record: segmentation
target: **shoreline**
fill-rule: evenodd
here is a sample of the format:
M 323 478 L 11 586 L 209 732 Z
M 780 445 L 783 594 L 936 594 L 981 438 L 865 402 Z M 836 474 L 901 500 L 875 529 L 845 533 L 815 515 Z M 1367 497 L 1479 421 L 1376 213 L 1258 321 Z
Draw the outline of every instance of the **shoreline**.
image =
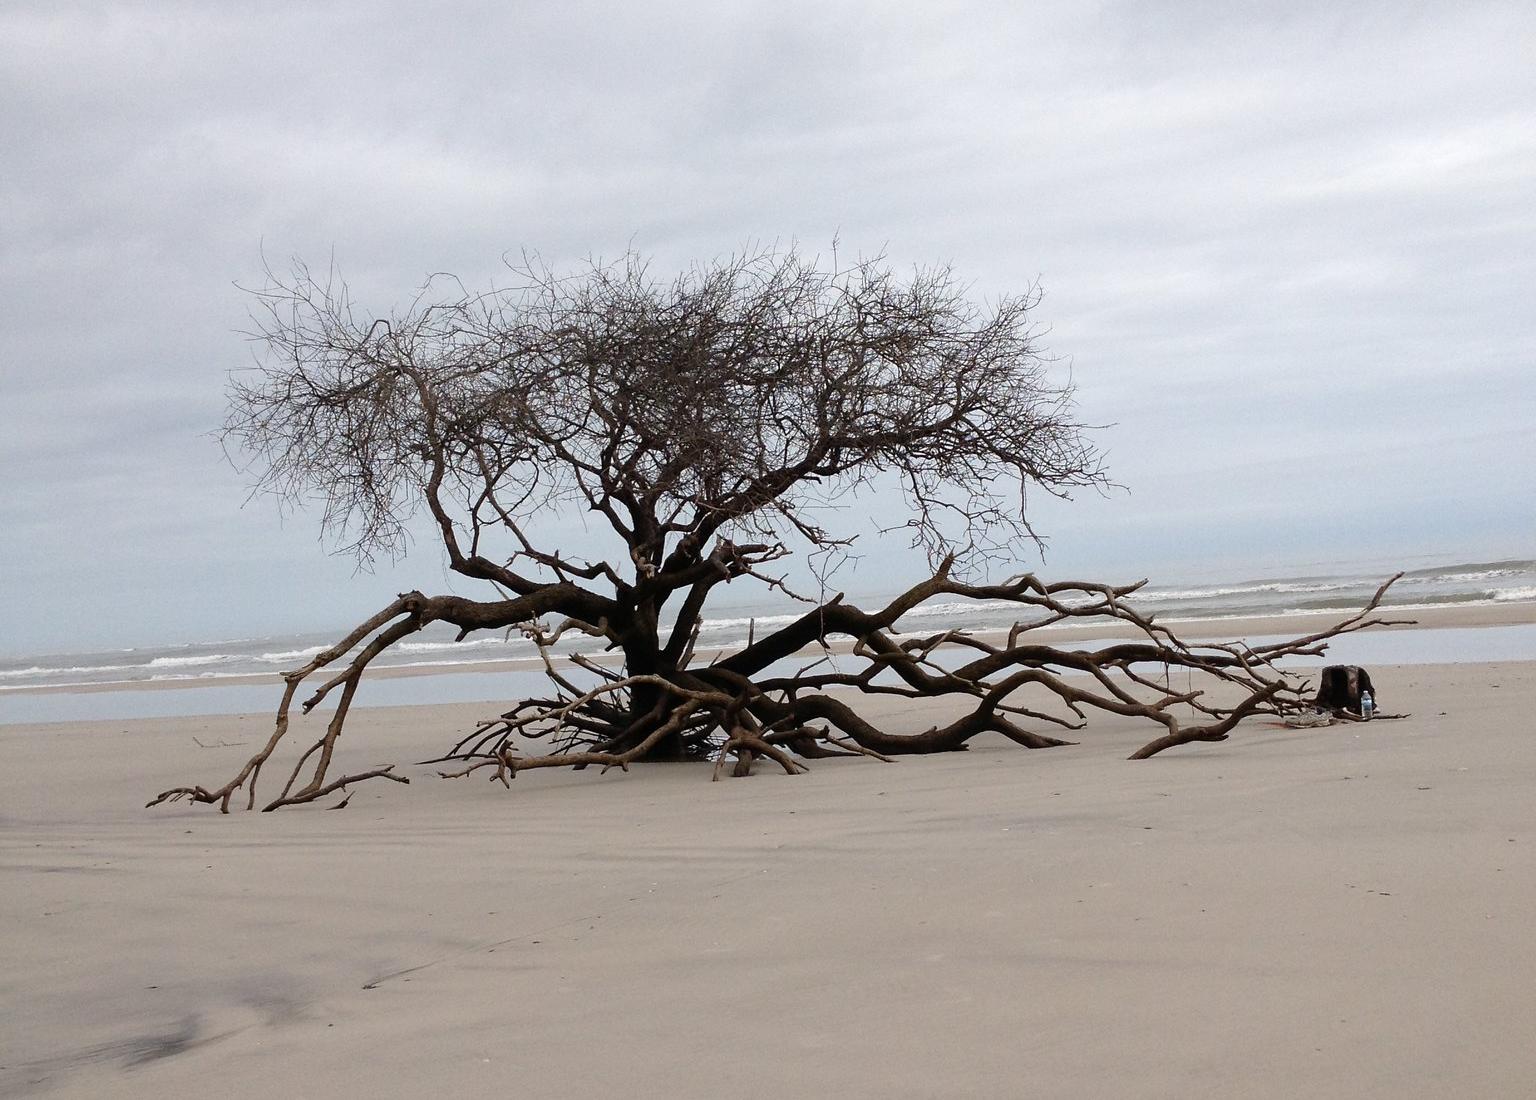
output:
M 1329 627 L 1344 617 L 1334 610 L 1223 618 L 1158 619 L 1188 641 L 1232 640 L 1261 635 L 1303 636 Z M 166 679 L 9 686 L 0 691 L 0 697 L 150 691 L 180 691 L 239 686 L 282 687 L 283 671 L 269 672 Z M 1517 602 L 1421 608 L 1395 612 L 1390 608 L 1379 609 L 1375 614 L 1389 618 L 1398 614 L 1416 621 L 1410 624 L 1372 631 L 1456 628 L 1488 628 L 1536 624 L 1536 602 Z M 537 656 L 504 659 L 372 666 L 366 676 L 371 680 L 470 674 L 490 674 L 541 670 L 544 662 Z M 1058 624 L 1036 632 L 1036 638 L 1053 643 L 1102 639 L 1109 641 L 1143 636 L 1120 621 L 1098 621 L 1091 624 Z M 969 631 L 969 635 L 986 641 L 1006 638 L 1006 628 Z M 617 656 L 599 653 L 587 658 L 611 667 L 618 663 Z M 832 646 L 834 653 L 848 652 L 852 646 L 845 639 Z M 553 662 L 560 667 L 572 667 L 570 659 L 557 655 Z M 820 651 L 807 647 L 800 656 Z

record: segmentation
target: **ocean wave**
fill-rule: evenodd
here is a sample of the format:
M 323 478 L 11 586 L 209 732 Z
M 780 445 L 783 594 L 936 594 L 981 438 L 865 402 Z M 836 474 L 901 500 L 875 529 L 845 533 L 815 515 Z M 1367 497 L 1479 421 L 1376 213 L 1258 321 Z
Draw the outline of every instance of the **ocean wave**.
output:
M 459 641 L 431 642 L 399 642 L 394 648 L 402 652 L 414 653 L 419 652 L 426 653 L 476 648 L 497 647 L 505 648 L 514 646 L 527 647 L 532 645 L 521 637 L 509 638 L 499 636 Z
M 1459 573 L 1428 575 L 1406 575 L 1396 583 L 1403 585 L 1446 584 L 1455 583 L 1462 584 L 1483 582 L 1513 577 L 1531 576 L 1534 570 L 1526 569 L 1510 568 L 1508 569 L 1493 569 Z
M 95 666 L 64 666 L 60 667 L 34 666 L 28 668 L 0 671 L 0 678 L 10 679 L 28 677 L 36 678 L 46 676 L 73 674 L 83 674 L 101 672 L 124 671 L 144 666 L 134 665 L 97 665 Z
M 54 683 L 14 684 L 0 685 L 0 695 L 11 693 L 20 694 L 46 687 L 50 691 L 82 688 L 101 689 L 109 689 L 117 687 L 132 687 L 146 683 L 141 678 L 136 680 L 76 681 L 67 681 Z
M 1020 607 L 1021 605 L 1005 600 L 983 600 L 981 601 L 951 601 L 917 605 L 903 617 L 904 620 L 916 617 L 923 618 L 950 618 L 958 615 L 1001 610 Z
M 315 645 L 301 649 L 263 653 L 251 659 L 261 663 L 284 664 L 299 660 L 306 660 L 322 652 L 329 647 L 322 645 Z
M 131 682 L 144 683 L 179 682 L 198 680 L 203 680 L 237 678 L 249 676 L 254 674 L 242 672 L 226 672 L 204 671 L 206 672 L 180 674 L 170 673 L 162 673 L 152 675 L 143 680 Z
M 238 659 L 234 655 L 224 654 L 209 654 L 203 655 L 180 657 L 155 657 L 142 667 L 151 668 L 161 668 L 192 667 L 223 663 Z
M 1492 594 L 1492 599 L 1496 602 L 1502 602 L 1536 600 L 1536 586 L 1521 586 L 1497 591 Z
M 485 665 L 497 665 L 514 661 L 528 662 L 537 665 L 538 659 L 533 653 L 500 657 L 487 657 L 460 659 L 396 662 L 378 666 L 381 669 L 421 668 L 433 667 L 452 668 Z
M 1439 596 L 1430 595 L 1403 602 L 1385 602 L 1377 608 L 1377 614 L 1441 609 L 1449 607 L 1486 607 L 1512 600 L 1536 600 L 1536 587 L 1524 594 L 1506 596 L 1496 592 L 1450 594 Z M 1244 618 L 1333 613 L 1358 610 L 1364 605 L 1363 601 L 1321 601 L 1288 608 L 1255 612 L 1242 612 L 1218 616 L 1199 616 L 1199 618 Z M 1159 618 L 1158 622 L 1169 622 L 1178 620 Z
M 1380 610 L 1396 610 L 1408 608 L 1432 608 L 1436 607 L 1481 605 L 1499 602 L 1501 598 L 1496 591 L 1484 590 L 1471 592 L 1415 594 L 1411 597 L 1393 598 L 1390 594 L 1382 603 Z M 1358 611 L 1368 601 L 1364 595 L 1354 595 L 1305 601 L 1288 608 L 1268 610 L 1256 613 L 1271 615 L 1333 610 L 1340 611 Z
M 701 624 L 701 630 L 720 630 L 746 627 L 755 623 L 758 628 L 788 625 L 803 617 L 805 611 L 788 614 L 730 617 L 714 619 L 705 619 Z M 676 624 L 668 624 L 662 629 L 669 629 Z
M 1226 586 L 1217 586 L 1180 589 L 1144 589 L 1133 594 L 1129 600 L 1140 603 L 1190 601 L 1244 595 L 1275 594 L 1303 594 L 1350 590 L 1360 587 L 1359 582 L 1337 581 L 1284 581 L 1280 582 L 1257 582 Z
M 49 682 L 45 681 L 29 684 L 0 685 L 0 694 L 8 692 L 17 693 L 45 689 L 49 691 L 86 688 L 97 690 L 108 690 L 144 688 L 148 685 L 194 682 L 223 679 L 238 679 L 260 674 L 236 672 L 205 672 L 180 674 L 170 673 L 120 679 Z M 125 666 L 129 668 L 142 668 L 145 666 Z M 281 684 L 280 680 L 274 679 L 272 683 Z
M 1490 562 L 1461 563 L 1406 571 L 1403 579 L 1408 582 L 1471 579 L 1479 579 L 1515 575 L 1523 573 L 1536 573 L 1536 560 L 1522 559 L 1510 559 Z

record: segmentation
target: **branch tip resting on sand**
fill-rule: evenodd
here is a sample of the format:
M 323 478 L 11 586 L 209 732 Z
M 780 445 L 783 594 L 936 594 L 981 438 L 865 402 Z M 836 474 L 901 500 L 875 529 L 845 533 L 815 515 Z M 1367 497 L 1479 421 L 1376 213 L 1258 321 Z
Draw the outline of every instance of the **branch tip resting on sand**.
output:
M 223 787 L 177 786 L 156 798 L 254 809 L 262 771 L 287 736 L 300 685 L 318 679 L 299 711 L 336 701 L 323 733 L 302 751 L 269 809 L 311 802 L 348 784 L 405 778 L 381 767 L 328 781 L 340 737 L 371 661 L 431 623 L 452 625 L 459 640 L 483 630 L 519 630 L 539 649 L 551 694 L 518 701 L 436 758 L 447 774 L 509 782 L 521 771 L 550 767 L 627 769 L 639 761 L 710 760 L 714 777 L 748 775 L 760 761 L 798 775 L 812 759 L 850 754 L 885 762 L 901 755 L 961 750 L 984 733 L 1033 749 L 1065 745 L 1098 712 L 1145 719 L 1163 731 L 1137 757 L 1195 741 L 1223 740 L 1244 717 L 1302 706 L 1301 690 L 1276 662 L 1321 652 L 1332 637 L 1388 622 L 1372 618 L 1386 585 L 1362 612 L 1325 632 L 1269 646 L 1190 644 L 1134 607 L 1142 583 L 1048 582 L 1028 573 L 984 584 L 1044 544 L 1026 514 L 1033 498 L 1113 488 L 1058 358 L 1042 349 L 1038 286 L 980 301 L 948 266 L 896 271 L 884 258 L 802 253 L 793 245 L 725 257 L 658 279 L 649 260 L 633 253 L 559 274 L 526 254 L 503 285 L 475 293 L 450 276 L 434 275 L 403 305 L 376 315 L 357 304 L 335 268 L 274 273 L 251 295 L 256 367 L 233 377 L 224 440 L 246 456 L 260 489 L 298 506 L 323 503 L 322 528 L 363 563 L 406 546 L 413 516 L 429 519 L 450 572 L 496 599 L 406 592 L 331 647 L 287 674 L 272 736 Z M 849 503 L 878 483 L 881 530 L 906 536 L 931 574 L 878 609 L 859 608 L 830 583 L 859 533 Z M 710 602 L 729 584 L 759 586 L 805 609 L 767 632 L 752 620 L 742 647 L 700 655 Z M 1012 606 L 1019 616 L 1001 644 L 956 629 L 914 639 L 902 621 L 934 598 Z M 952 702 L 958 714 L 919 733 L 880 727 L 856 706 L 863 695 Z M 1135 638 L 1088 653 L 1050 644 L 1052 625 L 1106 624 Z M 560 664 L 553 648 L 572 632 L 595 638 L 620 660 L 614 669 L 579 653 Z M 552 520 L 585 516 L 582 556 L 558 548 Z M 805 596 L 777 564 L 797 553 L 808 562 L 819 593 Z

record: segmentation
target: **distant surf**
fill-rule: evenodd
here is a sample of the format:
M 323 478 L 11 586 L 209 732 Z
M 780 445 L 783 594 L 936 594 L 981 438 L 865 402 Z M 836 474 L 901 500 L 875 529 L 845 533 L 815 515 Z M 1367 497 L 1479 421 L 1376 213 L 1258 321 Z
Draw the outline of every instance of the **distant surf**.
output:
M 346 633 L 344 626 L 335 632 L 175 644 L 103 651 L 21 655 L 0 659 L 0 695 L 47 689 L 215 685 L 236 677 L 269 676 L 276 682 L 280 672 L 301 665 Z M 1362 606 L 1385 577 L 1381 572 L 1354 571 L 1330 574 L 1267 577 L 1203 584 L 1147 585 L 1129 601 L 1137 610 L 1167 622 L 1345 611 Z M 1455 563 L 1407 571 L 1391 590 L 1385 605 L 1398 610 L 1536 602 L 1536 559 Z M 517 631 L 489 632 L 458 643 L 451 628 L 436 624 L 381 655 L 374 664 L 383 668 L 447 669 L 537 657 L 536 647 Z M 905 631 L 919 634 L 954 629 L 989 630 L 1006 628 L 1020 617 L 1018 606 L 1002 601 L 968 601 L 946 598 L 919 605 L 902 620 Z M 751 630 L 759 637 L 804 613 L 784 603 L 755 616 L 750 608 L 723 604 L 717 616 L 703 622 L 697 648 L 700 655 L 741 646 Z M 559 652 L 599 652 L 602 643 L 583 636 L 566 636 Z M 891 592 L 860 597 L 862 606 L 877 607 Z

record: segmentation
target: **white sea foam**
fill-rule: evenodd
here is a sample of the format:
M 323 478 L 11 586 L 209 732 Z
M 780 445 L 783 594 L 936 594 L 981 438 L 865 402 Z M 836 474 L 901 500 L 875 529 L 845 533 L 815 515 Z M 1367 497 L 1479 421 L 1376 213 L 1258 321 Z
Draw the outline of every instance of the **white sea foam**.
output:
M 1307 594 L 1340 591 L 1360 587 L 1360 583 L 1337 581 L 1311 582 L 1287 581 L 1176 589 L 1145 588 L 1135 593 L 1129 598 L 1138 602 L 1199 600 L 1232 596 L 1270 594 Z
M 146 685 L 208 681 L 226 679 L 239 679 L 257 674 L 236 671 L 232 672 L 207 671 L 198 673 L 163 673 L 143 677 L 100 680 L 83 680 L 29 684 L 0 685 L 0 694 L 8 692 L 23 692 L 44 688 L 51 691 L 80 688 L 103 690 L 142 688 Z M 142 668 L 145 666 L 125 666 L 129 668 Z M 272 683 L 282 683 L 274 677 Z M 85 671 L 99 671 L 96 669 L 89 669 Z
M 1521 586 L 1513 588 L 1497 590 L 1492 593 L 1492 599 L 1497 602 L 1536 600 L 1536 586 Z
M 107 681 L 67 681 L 55 683 L 35 684 L 12 684 L 0 685 L 0 695 L 7 693 L 21 693 L 35 690 L 39 687 L 45 687 L 51 691 L 75 688 L 90 688 L 94 689 L 111 688 L 117 686 L 130 686 L 144 683 L 144 680 L 109 680 Z
M 706 619 L 701 623 L 701 629 L 710 630 L 719 630 L 746 627 L 755 623 L 757 628 L 771 628 L 790 624 L 803 617 L 805 611 L 791 614 L 768 615 Z M 666 629 L 670 629 L 674 624 L 668 624 Z
M 429 653 L 447 651 L 460 651 L 470 649 L 495 647 L 504 648 L 518 647 L 525 648 L 532 644 L 519 637 L 509 639 L 498 636 L 456 641 L 432 642 L 402 642 L 395 647 L 398 651 L 409 653 Z
M 1536 560 L 1512 560 L 1458 564 L 1429 569 L 1409 570 L 1403 579 L 1414 581 L 1425 580 L 1434 581 L 1443 580 L 1480 579 L 1484 578 L 1536 573 Z
M 128 665 L 99 665 L 97 666 L 34 666 L 22 669 L 0 671 L 0 678 L 12 679 L 33 678 L 70 674 L 80 674 L 115 671 L 123 671 L 142 666 Z
M 1400 585 L 1443 584 L 1448 585 L 1476 583 L 1512 577 L 1532 576 L 1532 569 L 1497 568 L 1493 569 L 1457 573 L 1420 575 L 1416 574 L 1406 575 L 1396 583 Z
M 236 659 L 232 655 L 224 654 L 209 654 L 204 655 L 181 657 L 158 657 L 151 660 L 145 667 L 152 668 L 165 668 L 192 667 L 223 663 Z
M 531 654 L 459 659 L 395 662 L 381 668 L 397 669 L 408 668 L 455 668 L 485 665 L 498 665 L 510 660 L 527 660 L 536 662 L 537 658 Z
M 1003 600 L 986 600 L 982 601 L 948 601 L 918 605 L 908 613 L 907 618 L 920 617 L 945 618 L 969 614 L 983 613 L 1017 608 L 1019 605 Z
M 322 645 L 316 645 L 302 649 L 264 653 L 253 658 L 253 660 L 264 663 L 284 664 L 299 660 L 306 660 L 322 652 L 329 647 Z

